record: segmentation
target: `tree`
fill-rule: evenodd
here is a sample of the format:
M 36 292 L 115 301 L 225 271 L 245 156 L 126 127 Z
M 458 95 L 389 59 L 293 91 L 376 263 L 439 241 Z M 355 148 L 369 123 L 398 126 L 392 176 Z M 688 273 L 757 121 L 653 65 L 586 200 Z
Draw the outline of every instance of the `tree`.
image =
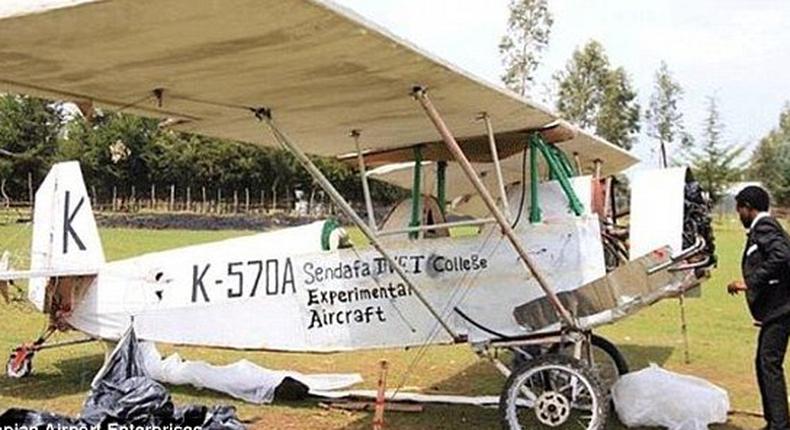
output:
M 762 182 L 772 195 L 776 204 L 786 207 L 790 206 L 790 103 L 787 103 L 780 115 L 778 127 L 774 129 L 761 139 L 751 158 L 749 174 L 752 179 Z
M 540 63 L 541 55 L 548 45 L 553 19 L 548 7 L 547 0 L 511 0 L 509 6 L 510 14 L 507 25 L 507 31 L 499 45 L 499 51 L 506 70 L 502 78 L 503 82 L 510 88 L 523 96 L 534 82 L 534 74 Z
M 27 195 L 29 174 L 35 180 L 42 179 L 56 150 L 56 143 L 63 121 L 62 114 L 56 104 L 31 97 L 12 95 L 1 95 L 0 100 L 0 196 L 7 201 L 12 197 L 20 198 Z
M 684 130 L 683 115 L 678 105 L 683 95 L 683 90 L 679 83 L 674 79 L 666 64 L 663 60 L 654 76 L 654 91 L 650 98 L 648 108 L 645 113 L 645 118 L 647 125 L 647 135 L 658 141 L 661 167 L 668 167 L 668 147 L 680 139 L 683 149 L 691 144 L 691 140 Z
M 728 145 L 723 141 L 723 132 L 724 128 L 719 110 L 717 101 L 715 97 L 708 97 L 707 115 L 704 121 L 700 148 L 690 148 L 689 153 L 689 160 L 695 176 L 702 186 L 709 194 L 712 202 L 717 203 L 720 199 L 724 190 L 731 184 L 741 179 L 743 171 L 743 163 L 738 161 L 745 148 L 741 145 L 732 144 Z
M 624 69 L 621 67 L 607 72 L 602 94 L 602 99 L 596 119 L 596 134 L 613 143 L 627 150 L 632 149 L 635 133 L 639 132 L 640 108 L 636 101 L 637 94 L 632 87 L 629 79 Z
M 640 128 L 640 108 L 636 100 L 637 95 L 626 72 L 622 67 L 612 68 L 601 44 L 596 41 L 591 41 L 582 48 L 575 51 L 563 70 L 553 75 L 558 88 L 557 109 L 564 118 L 587 130 L 592 131 L 612 143 L 625 149 L 631 149 L 636 134 Z

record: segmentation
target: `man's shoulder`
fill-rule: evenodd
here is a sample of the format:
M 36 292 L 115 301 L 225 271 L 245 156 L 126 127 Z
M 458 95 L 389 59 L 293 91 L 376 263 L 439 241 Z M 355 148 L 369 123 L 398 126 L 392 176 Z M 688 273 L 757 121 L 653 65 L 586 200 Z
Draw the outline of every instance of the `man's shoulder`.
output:
M 788 235 L 782 225 L 775 217 L 771 215 L 772 216 L 766 216 L 759 219 L 752 229 L 755 236 L 761 236 L 767 234 L 771 234 L 780 233 L 786 236 Z
M 764 216 L 757 220 L 754 227 L 755 230 L 758 230 L 767 228 L 774 229 L 778 228 L 784 230 L 780 222 L 772 215 L 767 215 L 769 216 Z

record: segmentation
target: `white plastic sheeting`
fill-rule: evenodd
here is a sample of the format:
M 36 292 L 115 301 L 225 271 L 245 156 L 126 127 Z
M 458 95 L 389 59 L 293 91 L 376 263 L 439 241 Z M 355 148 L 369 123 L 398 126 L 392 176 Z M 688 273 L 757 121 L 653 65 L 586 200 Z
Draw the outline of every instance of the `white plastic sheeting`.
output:
M 630 217 L 630 257 L 632 261 L 657 249 L 669 246 L 674 254 L 680 253 L 682 246 L 684 196 L 686 167 L 637 171 L 629 175 L 631 192 Z
M 628 427 L 665 427 L 671 430 L 706 430 L 709 424 L 726 422 L 730 404 L 727 391 L 700 378 L 670 372 L 653 364 L 648 368 L 622 376 L 613 387 L 612 396 L 620 421 Z
M 153 342 L 140 342 L 140 348 L 146 368 L 151 377 L 159 382 L 177 385 L 190 385 L 224 393 L 241 400 L 256 404 L 265 404 L 273 402 L 276 389 L 286 377 L 290 377 L 308 386 L 311 392 L 315 391 L 328 392 L 347 388 L 361 382 L 363 378 L 358 374 L 321 374 L 305 375 L 297 372 L 269 370 L 247 360 L 241 360 L 230 365 L 218 366 L 201 361 L 193 361 L 183 360 L 179 354 L 175 353 L 163 359 Z

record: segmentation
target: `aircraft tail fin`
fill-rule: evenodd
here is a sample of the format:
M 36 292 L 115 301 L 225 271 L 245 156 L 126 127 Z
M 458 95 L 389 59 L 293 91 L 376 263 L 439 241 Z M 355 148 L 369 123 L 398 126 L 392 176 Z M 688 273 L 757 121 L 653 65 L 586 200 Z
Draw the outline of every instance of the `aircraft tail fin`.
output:
M 79 164 L 75 162 L 65 162 L 54 165 L 36 193 L 33 220 L 33 234 L 31 252 L 31 272 L 37 274 L 30 280 L 29 299 L 41 309 L 45 299 L 47 279 L 53 277 L 93 275 L 97 273 L 105 260 L 97 227 Z

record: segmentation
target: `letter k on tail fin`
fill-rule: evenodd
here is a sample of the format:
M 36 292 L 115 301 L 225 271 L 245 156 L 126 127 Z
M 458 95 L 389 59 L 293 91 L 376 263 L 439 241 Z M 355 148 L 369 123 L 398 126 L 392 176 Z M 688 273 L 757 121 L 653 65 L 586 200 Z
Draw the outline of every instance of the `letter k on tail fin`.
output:
M 33 220 L 33 234 L 31 252 L 31 272 L 43 274 L 30 280 L 29 299 L 40 308 L 43 306 L 47 278 L 52 277 L 90 275 L 98 273 L 105 260 L 95 220 L 80 168 L 78 162 L 65 162 L 54 165 L 36 193 Z

